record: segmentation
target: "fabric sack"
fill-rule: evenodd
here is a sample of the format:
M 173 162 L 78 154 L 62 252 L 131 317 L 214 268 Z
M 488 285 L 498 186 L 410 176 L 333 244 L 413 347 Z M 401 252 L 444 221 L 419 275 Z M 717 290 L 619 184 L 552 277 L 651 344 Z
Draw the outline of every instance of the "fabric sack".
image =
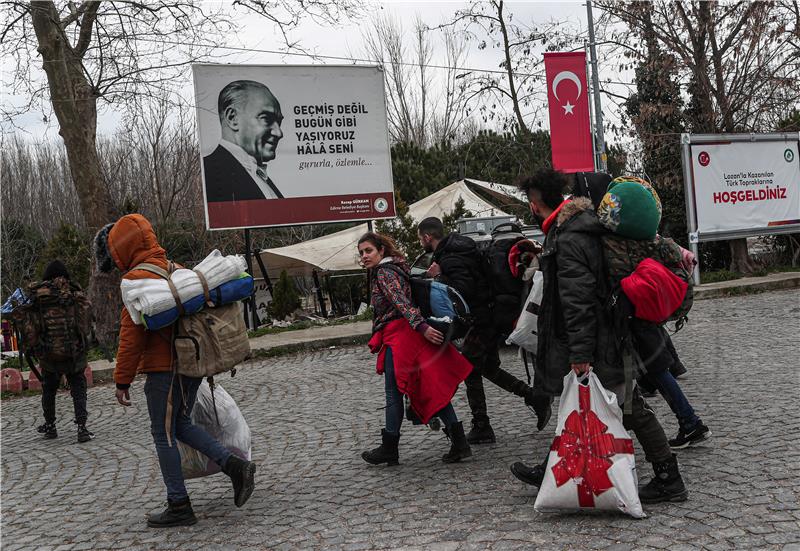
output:
M 232 397 L 220 385 L 215 385 L 212 399 L 212 391 L 207 381 L 203 381 L 199 387 L 196 400 L 191 415 L 192 423 L 203 429 L 210 435 L 237 456 L 248 461 L 251 459 L 251 432 L 241 412 Z M 222 471 L 220 466 L 203 454 L 178 440 L 178 449 L 181 456 L 181 468 L 186 479 L 208 476 Z
M 534 506 L 537 512 L 557 512 L 590 510 L 619 510 L 635 518 L 645 518 L 639 498 L 633 443 L 622 423 L 622 413 L 615 394 L 604 389 L 597 377 L 591 371 L 580 381 L 572 371 L 564 379 L 564 388 L 560 401 L 556 436 L 551 446 L 545 476 Z

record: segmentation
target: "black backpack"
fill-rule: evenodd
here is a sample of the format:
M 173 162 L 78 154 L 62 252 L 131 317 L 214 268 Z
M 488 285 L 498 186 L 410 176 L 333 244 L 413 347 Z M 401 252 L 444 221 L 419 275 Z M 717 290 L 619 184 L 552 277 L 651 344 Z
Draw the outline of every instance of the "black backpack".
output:
M 523 280 L 512 275 L 508 261 L 509 253 L 514 245 L 527 238 L 522 234 L 520 225 L 513 223 L 504 223 L 493 229 L 491 242 L 482 252 L 482 263 L 485 275 L 490 287 L 492 298 L 492 305 L 491 309 L 495 328 L 503 336 L 507 336 L 513 331 L 514 325 L 522 310 L 527 294 L 527 286 Z
M 459 339 L 465 337 L 472 325 L 473 321 L 468 304 L 461 294 L 454 288 L 432 279 L 420 277 L 412 277 L 401 268 L 391 263 L 387 263 L 378 266 L 393 271 L 410 283 L 412 294 L 412 302 L 417 306 L 429 325 L 443 333 L 446 342 Z

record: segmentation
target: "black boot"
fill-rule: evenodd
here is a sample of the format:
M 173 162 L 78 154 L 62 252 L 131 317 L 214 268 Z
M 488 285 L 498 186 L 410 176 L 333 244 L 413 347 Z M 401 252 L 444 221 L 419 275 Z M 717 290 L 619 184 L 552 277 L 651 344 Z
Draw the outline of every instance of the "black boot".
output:
M 443 463 L 453 463 L 472 456 L 471 449 L 465 435 L 462 422 L 458 422 L 449 426 L 446 432 L 451 442 L 450 450 L 442 456 Z
M 400 434 L 393 434 L 389 433 L 383 428 L 381 432 L 382 438 L 382 444 L 372 450 L 363 452 L 362 457 L 365 461 L 373 465 L 377 465 L 385 463 L 389 466 L 394 466 L 399 464 L 399 457 L 398 446 Z
M 178 501 L 168 501 L 166 509 L 162 512 L 148 515 L 147 523 L 148 527 L 155 528 L 161 528 L 192 525 L 198 522 L 188 497 Z
M 654 462 L 653 466 L 655 474 L 654 478 L 649 481 L 648 484 L 639 488 L 639 496 L 642 503 L 677 502 L 687 501 L 688 493 L 678 469 L 677 459 L 674 453 L 672 456 L 669 460 L 662 462 Z
M 37 427 L 37 432 L 43 434 L 45 439 L 54 439 L 58 436 L 56 427 L 55 422 L 45 422 L 45 423 Z
M 234 502 L 237 507 L 243 506 L 250 497 L 254 489 L 254 476 L 256 469 L 256 463 L 242 459 L 235 455 L 231 455 L 222 469 L 223 472 L 231 478 L 232 483 L 234 490 Z
M 520 480 L 525 483 L 537 487 L 541 487 L 546 472 L 547 464 L 547 459 L 542 463 L 531 468 L 521 462 L 514 463 L 510 468 L 511 472 Z
M 94 434 L 87 429 L 85 423 L 77 423 L 77 441 L 80 443 L 88 442 L 94 438 Z
M 537 417 L 537 430 L 540 431 L 544 429 L 550 420 L 552 413 L 552 403 L 554 398 L 552 395 L 544 393 L 536 389 L 531 388 L 525 395 L 524 398 L 526 405 L 533 410 Z
M 472 427 L 470 431 L 466 436 L 467 442 L 471 445 L 487 444 L 488 443 L 492 444 L 496 442 L 495 434 L 487 417 L 486 421 L 473 419 L 472 423 Z

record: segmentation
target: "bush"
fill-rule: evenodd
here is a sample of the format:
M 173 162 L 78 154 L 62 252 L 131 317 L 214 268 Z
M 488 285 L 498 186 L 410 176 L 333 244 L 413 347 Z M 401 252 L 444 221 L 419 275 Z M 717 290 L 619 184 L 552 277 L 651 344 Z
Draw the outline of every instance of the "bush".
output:
M 294 283 L 285 270 L 283 270 L 278 281 L 275 285 L 273 291 L 273 297 L 269 307 L 270 316 L 274 319 L 283 320 L 298 308 L 301 304 L 300 298 Z
M 37 278 L 41 276 L 46 266 L 52 261 L 58 259 L 64 263 L 70 275 L 70 279 L 85 289 L 88 287 L 91 270 L 90 244 L 91 238 L 88 234 L 75 226 L 64 222 L 48 242 L 40 256 L 37 266 Z
M 42 250 L 45 245 L 45 241 L 39 231 L 32 227 L 12 219 L 4 219 L 0 231 L 2 238 L 2 253 L 0 257 L 2 289 L 2 297 L 3 301 L 18 287 L 22 287 L 27 283 L 38 278 L 42 272 L 36 273 L 36 266 Z

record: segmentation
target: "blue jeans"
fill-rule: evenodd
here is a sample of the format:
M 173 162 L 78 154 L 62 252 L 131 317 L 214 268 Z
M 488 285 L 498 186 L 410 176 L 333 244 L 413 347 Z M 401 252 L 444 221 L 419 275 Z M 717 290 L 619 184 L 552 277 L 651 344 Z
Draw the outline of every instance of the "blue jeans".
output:
M 165 424 L 168 394 L 172 377 L 172 372 L 148 373 L 144 388 L 151 425 L 151 431 L 157 452 L 161 473 L 167 489 L 168 500 L 173 501 L 188 498 L 181 466 L 181 459 L 177 446 L 176 439 L 199 451 L 223 467 L 232 453 L 210 436 L 205 430 L 192 424 L 190 417 L 198 389 L 202 379 L 176 375 L 173 386 L 172 435 L 172 447 L 168 444 Z
M 403 396 L 400 392 L 397 386 L 394 370 L 393 357 L 391 349 L 387 347 L 385 354 L 384 365 L 385 389 L 386 398 L 385 419 L 385 428 L 386 432 L 394 435 L 398 435 L 404 418 L 404 409 Z M 459 421 L 451 403 L 449 403 L 435 415 L 440 418 L 447 428 Z
M 669 370 L 665 370 L 660 372 L 648 373 L 648 377 L 656 387 L 671 409 L 677 418 L 681 429 L 687 432 L 691 431 L 697 425 L 699 418 L 695 413 L 692 407 L 689 403 L 680 386 Z

